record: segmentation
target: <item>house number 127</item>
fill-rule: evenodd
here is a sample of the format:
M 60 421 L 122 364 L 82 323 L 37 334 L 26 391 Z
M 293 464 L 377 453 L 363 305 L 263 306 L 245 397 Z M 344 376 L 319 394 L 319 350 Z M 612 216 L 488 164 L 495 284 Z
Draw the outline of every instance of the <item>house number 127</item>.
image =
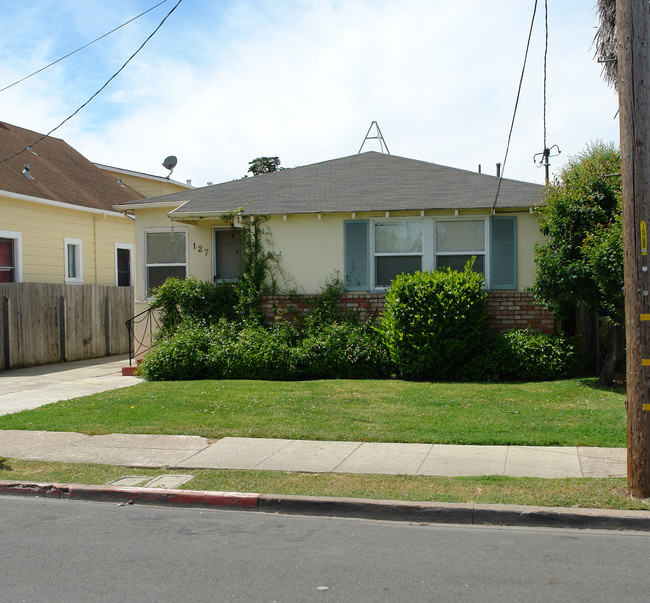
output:
M 204 248 L 202 245 L 198 245 L 195 243 L 193 243 L 193 247 L 197 252 L 198 253 L 204 253 L 205 257 L 206 255 L 207 257 L 209 250 L 208 248 Z

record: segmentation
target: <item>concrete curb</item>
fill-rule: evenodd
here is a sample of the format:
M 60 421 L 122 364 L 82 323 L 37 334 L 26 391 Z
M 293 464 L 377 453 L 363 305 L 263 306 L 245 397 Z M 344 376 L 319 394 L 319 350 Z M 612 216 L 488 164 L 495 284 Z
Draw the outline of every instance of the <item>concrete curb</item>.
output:
M 0 495 L 10 495 L 117 503 L 216 509 L 233 509 L 273 513 L 370 519 L 375 520 L 472 525 L 488 525 L 650 531 L 650 511 L 620 510 L 456 503 L 399 501 L 328 497 L 318 497 L 248 493 L 149 488 L 27 482 L 0 480 Z
M 233 508 L 257 510 L 260 494 L 228 492 L 202 491 L 171 489 L 107 486 L 27 482 L 20 482 L 0 480 L 0 495 L 9 495 L 103 502 L 112 502 L 124 504 L 134 504 L 207 508 Z

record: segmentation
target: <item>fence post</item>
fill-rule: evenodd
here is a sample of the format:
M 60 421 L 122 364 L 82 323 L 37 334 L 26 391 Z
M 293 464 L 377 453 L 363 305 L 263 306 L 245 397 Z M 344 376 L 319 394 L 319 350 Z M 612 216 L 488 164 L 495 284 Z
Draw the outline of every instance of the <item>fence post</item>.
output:
M 66 349 L 67 331 L 66 297 L 64 295 L 60 295 L 59 302 L 59 328 L 60 344 L 61 362 L 65 362 L 67 357 Z
M 110 338 L 111 331 L 110 327 L 111 311 L 109 296 L 107 294 L 104 298 L 104 324 L 105 346 L 105 355 L 110 357 L 111 353 L 111 336 Z
M 8 296 L 3 296 L 2 318 L 4 358 L 4 368 L 8 370 L 11 366 L 10 339 L 9 328 L 10 300 Z

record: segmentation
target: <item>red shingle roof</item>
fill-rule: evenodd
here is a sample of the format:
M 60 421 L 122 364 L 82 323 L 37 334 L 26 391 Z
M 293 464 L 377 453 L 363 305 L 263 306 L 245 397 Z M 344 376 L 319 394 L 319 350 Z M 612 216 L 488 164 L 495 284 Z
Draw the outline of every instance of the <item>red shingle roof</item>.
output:
M 96 209 L 112 211 L 115 204 L 142 199 L 145 197 L 129 187 L 123 187 L 112 177 L 101 170 L 61 139 L 52 137 L 47 137 L 32 148 L 36 154 L 26 151 L 11 159 L 0 163 L 0 191 L 4 191 Z M 23 128 L 0 122 L 0 161 L 31 145 L 43 135 Z M 26 163 L 30 163 L 30 172 L 34 180 L 27 177 L 23 172 Z

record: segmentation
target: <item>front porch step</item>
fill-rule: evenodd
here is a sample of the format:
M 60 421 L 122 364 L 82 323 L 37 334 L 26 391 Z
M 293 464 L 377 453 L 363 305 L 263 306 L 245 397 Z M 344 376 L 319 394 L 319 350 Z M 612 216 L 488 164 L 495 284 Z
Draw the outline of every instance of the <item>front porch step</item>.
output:
M 130 366 L 122 367 L 122 376 L 136 376 L 136 372 L 139 367 L 139 366 L 142 361 L 142 359 L 137 359 L 136 364 Z

